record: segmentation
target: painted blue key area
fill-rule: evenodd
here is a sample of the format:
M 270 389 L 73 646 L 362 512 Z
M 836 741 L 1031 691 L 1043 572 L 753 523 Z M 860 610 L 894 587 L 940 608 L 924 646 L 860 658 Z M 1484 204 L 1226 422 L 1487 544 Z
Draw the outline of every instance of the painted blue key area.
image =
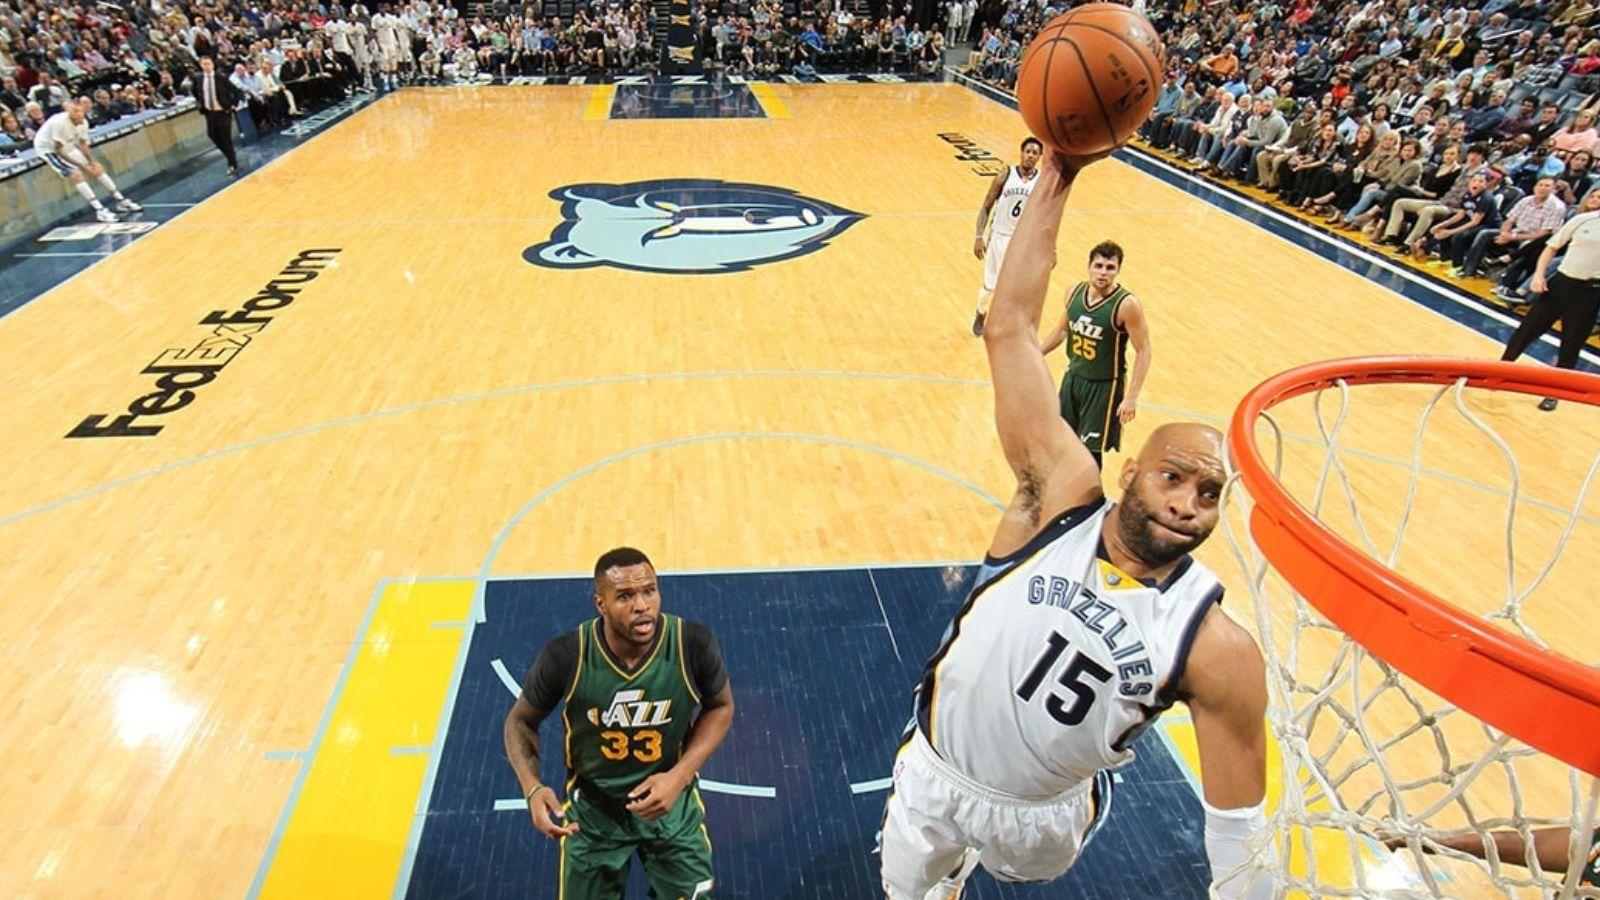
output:
M 702 773 L 704 779 L 776 790 L 775 798 L 703 793 L 714 850 L 719 897 L 728 900 L 868 900 L 881 896 L 873 847 L 887 792 L 852 793 L 850 785 L 885 778 L 911 709 L 911 691 L 928 656 L 972 584 L 972 566 L 919 567 L 663 576 L 663 609 L 710 626 L 720 643 L 736 695 L 737 717 L 727 740 Z M 556 898 L 557 847 L 535 831 L 524 808 L 494 811 L 494 801 L 521 795 L 502 748 L 502 723 L 514 699 L 491 665 L 498 659 L 519 682 L 546 641 L 594 615 L 589 579 L 491 581 L 485 596 L 486 619 L 474 630 L 407 891 L 408 897 Z M 1204 898 L 1208 879 L 1199 806 L 1184 772 L 1153 733 L 1137 744 L 1138 761 L 1120 773 L 1110 820 L 1076 867 L 1062 880 L 1049 885 L 999 885 L 981 871 L 972 878 L 963 900 L 1014 898 Z M 541 730 L 544 781 L 562 784 L 562 733 L 559 712 Z M 645 897 L 644 881 L 636 865 L 629 898 Z
M 765 111 L 747 84 L 729 82 L 719 79 L 703 84 L 677 84 L 666 78 L 651 78 L 642 84 L 622 83 L 617 84 L 610 113 L 612 119 L 644 119 L 765 118 Z

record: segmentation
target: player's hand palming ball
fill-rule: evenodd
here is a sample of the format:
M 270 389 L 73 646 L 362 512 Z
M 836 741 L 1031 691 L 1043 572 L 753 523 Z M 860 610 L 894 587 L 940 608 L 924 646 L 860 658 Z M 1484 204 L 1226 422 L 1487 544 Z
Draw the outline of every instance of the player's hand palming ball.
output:
M 1042 141 L 1070 156 L 1085 156 L 1106 151 L 1127 141 L 1152 112 L 1163 77 L 1165 48 L 1145 16 L 1117 3 L 1092 3 L 1072 9 L 1052 19 L 1038 32 L 1021 59 L 1016 90 L 1020 111 L 1030 131 Z

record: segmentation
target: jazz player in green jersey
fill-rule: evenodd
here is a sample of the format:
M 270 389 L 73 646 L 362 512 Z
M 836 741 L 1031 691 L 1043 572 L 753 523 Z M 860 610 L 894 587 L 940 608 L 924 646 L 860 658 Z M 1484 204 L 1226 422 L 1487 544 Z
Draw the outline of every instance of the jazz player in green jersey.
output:
M 596 562 L 594 601 L 598 616 L 550 642 L 542 649 L 504 726 L 504 743 L 537 831 L 560 842 L 557 900 L 622 900 L 632 856 L 640 856 L 654 900 L 711 900 L 714 888 L 710 843 L 696 781 L 699 769 L 723 741 L 734 715 L 733 696 L 716 641 L 708 628 L 662 612 L 655 568 L 641 551 L 624 547 L 607 552 Z M 564 805 L 557 788 L 540 782 L 539 724 L 562 703 L 567 777 Z
M 1124 255 L 1121 246 L 1106 240 L 1090 250 L 1088 279 L 1071 289 L 1062 319 L 1040 346 L 1046 356 L 1063 343 L 1067 342 L 1068 367 L 1060 386 L 1060 413 L 1091 453 L 1097 466 L 1103 466 L 1103 454 L 1120 446 L 1121 427 L 1135 418 L 1138 397 L 1151 363 L 1152 344 L 1141 304 L 1117 281 Z M 1127 372 L 1127 346 L 1131 342 L 1136 355 L 1131 376 Z

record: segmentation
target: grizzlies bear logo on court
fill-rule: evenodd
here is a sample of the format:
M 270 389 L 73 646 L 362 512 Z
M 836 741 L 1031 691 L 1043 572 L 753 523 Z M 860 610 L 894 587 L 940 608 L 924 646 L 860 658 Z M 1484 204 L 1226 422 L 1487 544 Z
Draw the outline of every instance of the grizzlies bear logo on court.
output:
M 736 272 L 814 252 L 865 216 L 784 188 L 711 179 L 667 179 L 618 184 L 590 183 L 567 186 L 552 191 L 550 197 L 562 201 L 562 222 L 547 241 L 528 248 L 523 254 L 528 263 L 553 268 L 582 268 L 605 265 L 643 272 L 698 274 Z

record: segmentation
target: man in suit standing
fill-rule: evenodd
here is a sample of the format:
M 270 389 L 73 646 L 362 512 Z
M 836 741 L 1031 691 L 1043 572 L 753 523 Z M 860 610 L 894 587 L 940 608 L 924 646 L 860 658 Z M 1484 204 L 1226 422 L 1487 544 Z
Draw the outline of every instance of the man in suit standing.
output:
M 209 56 L 200 58 L 201 71 L 192 78 L 192 94 L 202 114 L 206 119 L 208 136 L 226 158 L 229 176 L 236 175 L 238 166 L 232 138 L 233 116 L 241 98 L 238 90 L 228 78 L 216 72 L 214 61 Z

